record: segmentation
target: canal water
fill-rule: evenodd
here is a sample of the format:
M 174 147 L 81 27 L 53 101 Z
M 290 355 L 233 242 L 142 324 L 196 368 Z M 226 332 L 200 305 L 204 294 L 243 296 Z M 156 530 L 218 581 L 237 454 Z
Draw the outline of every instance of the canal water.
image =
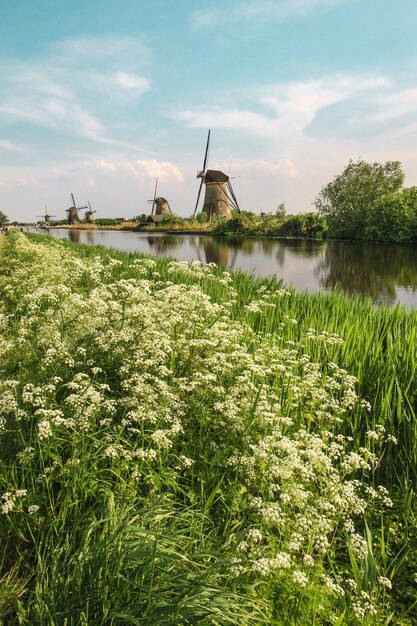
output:
M 397 303 L 417 309 L 417 246 L 405 246 L 358 242 L 262 239 L 242 238 L 232 240 L 206 235 L 183 235 L 159 233 L 138 233 L 117 231 L 62 229 L 37 230 L 54 237 L 92 245 L 98 244 L 124 251 L 133 251 L 160 256 L 170 256 L 188 261 L 199 260 L 204 263 L 211 262 L 230 268 L 239 269 L 259 275 L 275 275 L 287 285 L 291 285 L 299 291 L 319 292 L 329 292 L 337 288 L 349 294 L 357 294 L 372 298 L 377 305 L 393 306 Z

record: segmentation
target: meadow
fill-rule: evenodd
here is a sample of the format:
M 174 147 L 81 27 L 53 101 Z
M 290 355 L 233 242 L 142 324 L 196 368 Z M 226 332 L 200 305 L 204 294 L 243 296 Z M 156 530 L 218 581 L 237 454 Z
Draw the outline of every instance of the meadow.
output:
M 13 232 L 0 240 L 0 624 L 53 626 L 106 625 L 356 625 L 415 624 L 417 619 L 417 525 L 414 487 L 417 473 L 417 314 L 400 309 L 375 308 L 371 302 L 339 295 L 299 295 L 276 280 L 223 271 L 213 265 L 152 258 Z

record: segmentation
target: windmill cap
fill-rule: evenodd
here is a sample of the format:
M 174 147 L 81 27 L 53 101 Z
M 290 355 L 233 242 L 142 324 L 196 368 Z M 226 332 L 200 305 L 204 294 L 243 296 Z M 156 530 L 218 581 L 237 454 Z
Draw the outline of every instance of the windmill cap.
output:
M 222 172 L 218 170 L 214 170 L 208 169 L 210 170 L 207 170 L 204 177 L 205 183 L 215 182 L 219 183 L 226 182 L 229 180 L 229 176 Z

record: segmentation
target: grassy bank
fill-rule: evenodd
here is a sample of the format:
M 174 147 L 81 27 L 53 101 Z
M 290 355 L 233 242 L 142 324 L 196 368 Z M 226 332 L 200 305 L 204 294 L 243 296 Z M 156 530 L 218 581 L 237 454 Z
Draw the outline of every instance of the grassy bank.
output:
M 400 310 L 374 309 L 371 304 L 336 296 L 294 294 L 275 281 L 167 259 L 153 259 L 11 232 L 2 251 L 0 329 L 0 434 L 1 560 L 0 613 L 4 624 L 76 625 L 81 624 L 411 624 L 415 623 L 416 526 L 413 488 L 417 456 L 416 419 L 416 315 Z

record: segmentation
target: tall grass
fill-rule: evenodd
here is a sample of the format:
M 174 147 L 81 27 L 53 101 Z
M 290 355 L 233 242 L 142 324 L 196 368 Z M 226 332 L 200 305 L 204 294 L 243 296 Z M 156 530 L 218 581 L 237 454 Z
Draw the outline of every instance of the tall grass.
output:
M 416 525 L 414 494 L 416 447 L 416 315 L 399 309 L 375 309 L 371 303 L 338 295 L 302 295 L 283 288 L 279 281 L 159 259 L 19 234 L 8 236 L 2 254 L 0 328 L 0 402 L 2 451 L 0 457 L 0 541 L 3 548 L 0 575 L 8 592 L 0 595 L 4 624 L 276 624 L 412 624 L 415 619 Z
M 404 309 L 399 305 L 391 309 L 383 306 L 376 309 L 371 299 L 366 300 L 360 297 L 349 297 L 337 291 L 331 294 L 320 294 L 298 293 L 290 288 L 291 297 L 279 299 L 274 307 L 269 310 L 267 315 L 250 314 L 245 311 L 245 306 L 254 299 L 254 294 L 264 287 L 269 291 L 274 292 L 282 288 L 282 282 L 275 277 L 265 278 L 233 270 L 231 274 L 231 283 L 237 295 L 232 310 L 232 318 L 247 320 L 258 334 L 279 333 L 283 340 L 291 340 L 301 345 L 306 344 L 305 334 L 308 329 L 337 334 L 343 338 L 343 343 L 331 346 L 328 342 L 313 340 L 309 342 L 309 351 L 316 360 L 333 360 L 357 377 L 360 395 L 372 404 L 372 412 L 365 422 L 358 413 L 350 416 L 349 428 L 354 432 L 358 442 L 362 440 L 365 430 L 374 429 L 377 424 L 382 424 L 399 440 L 399 446 L 387 446 L 380 470 L 385 472 L 388 482 L 417 484 L 417 312 Z M 168 273 L 167 269 L 172 259 L 158 257 L 155 264 L 162 281 L 169 280 L 198 285 L 215 301 L 225 301 L 229 296 L 229 288 L 208 277 Z M 92 259 L 98 255 L 104 260 L 115 258 L 121 262 L 121 270 L 128 273 L 133 260 L 146 257 L 136 253 L 127 253 L 108 249 L 102 246 L 86 246 L 64 241 L 64 245 L 77 250 L 82 257 Z M 212 267 L 214 275 L 222 276 L 222 269 Z M 297 321 L 296 325 L 285 321 L 286 316 Z M 29 235 L 40 242 L 41 236 Z

